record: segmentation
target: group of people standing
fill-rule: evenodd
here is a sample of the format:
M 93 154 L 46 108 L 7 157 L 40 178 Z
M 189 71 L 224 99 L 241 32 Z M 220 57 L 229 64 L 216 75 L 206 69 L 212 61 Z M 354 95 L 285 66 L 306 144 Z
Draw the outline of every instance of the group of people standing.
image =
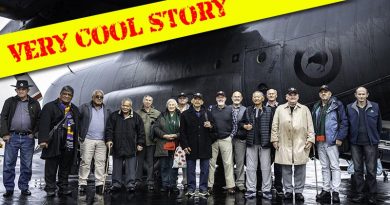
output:
M 113 157 L 113 164 L 111 192 L 120 191 L 124 185 L 128 192 L 134 192 L 142 181 L 144 169 L 146 170 L 146 182 L 148 190 L 155 190 L 154 170 L 157 159 L 160 169 L 161 180 L 160 191 L 171 191 L 178 193 L 177 183 L 178 169 L 173 167 L 175 148 L 180 145 L 186 154 L 187 166 L 183 171 L 183 184 L 187 189 L 186 195 L 193 196 L 197 189 L 200 196 L 206 196 L 214 192 L 214 177 L 218 155 L 221 154 L 227 193 L 233 194 L 237 191 L 245 192 L 245 198 L 253 198 L 259 195 L 270 201 L 273 197 L 271 191 L 273 185 L 277 194 L 287 200 L 304 201 L 303 191 L 306 177 L 306 167 L 311 149 L 316 146 L 322 169 L 323 188 L 316 200 L 323 202 L 340 202 L 339 193 L 340 182 L 339 153 L 338 147 L 347 139 L 351 144 L 351 150 L 355 171 L 356 196 L 352 198 L 352 202 L 361 203 L 365 200 L 363 189 L 366 182 L 368 190 L 367 201 L 375 204 L 375 195 L 377 191 L 376 172 L 379 137 L 381 130 L 381 118 L 378 104 L 367 100 L 369 94 L 367 88 L 358 87 L 355 92 L 356 101 L 344 107 L 342 103 L 333 96 L 330 89 L 326 84 L 319 88 L 319 100 L 310 111 L 308 107 L 299 103 L 299 94 L 297 89 L 289 88 L 285 94 L 286 103 L 278 105 L 276 90 L 270 89 L 265 93 L 256 90 L 252 95 L 252 105 L 246 107 L 241 104 L 243 97 L 239 91 L 234 92 L 231 97 L 232 105 L 226 105 L 227 95 L 222 91 L 216 92 L 216 104 L 206 107 L 202 93 L 193 94 L 190 103 L 186 93 L 180 93 L 177 97 L 167 100 L 165 110 L 161 112 L 153 108 L 153 98 L 149 95 L 144 96 L 142 108 L 134 111 L 132 100 L 125 97 L 121 102 L 120 109 L 111 112 L 103 103 L 104 93 L 101 89 L 93 91 L 91 101 L 78 107 L 71 103 L 74 91 L 70 85 L 62 88 L 58 99 L 48 103 L 41 109 L 39 103 L 27 94 L 30 86 L 27 81 L 18 80 L 15 87 L 17 96 L 11 97 L 5 102 L 1 115 L 1 136 L 6 143 L 4 156 L 3 181 L 6 190 L 3 197 L 11 197 L 14 191 L 15 167 L 17 156 L 20 149 L 21 172 L 18 185 L 23 195 L 31 195 L 28 184 L 32 174 L 31 167 L 36 135 L 42 151 L 41 158 L 45 160 L 45 190 L 48 196 L 72 194 L 72 190 L 68 184 L 68 177 L 73 163 L 77 158 L 77 148 L 80 147 L 81 160 L 79 170 L 79 193 L 87 192 L 87 181 L 93 158 L 94 162 L 96 193 L 101 195 L 104 191 L 106 176 L 106 161 L 110 150 Z M 196 160 L 200 160 L 200 171 L 199 188 L 196 187 Z M 273 164 L 275 178 L 272 180 L 271 164 Z M 368 173 L 364 173 L 364 163 Z

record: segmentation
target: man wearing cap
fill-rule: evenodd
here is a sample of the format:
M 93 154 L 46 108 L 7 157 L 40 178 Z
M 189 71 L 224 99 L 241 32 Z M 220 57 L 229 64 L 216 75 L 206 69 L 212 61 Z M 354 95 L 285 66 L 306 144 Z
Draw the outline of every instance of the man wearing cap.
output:
M 282 168 L 280 164 L 275 163 L 274 162 L 275 156 L 275 150 L 273 146 L 272 145 L 271 154 L 271 164 L 274 163 L 274 182 L 274 187 L 278 196 L 282 196 L 283 194 L 282 172 Z M 277 101 L 277 92 L 276 90 L 271 88 L 272 89 L 268 89 L 266 93 L 267 101 L 266 106 L 271 108 L 273 114 L 271 115 L 273 116 L 279 103 Z
M 59 188 L 58 193 L 60 195 L 68 195 L 72 193 L 72 190 L 69 186 L 68 179 L 71 168 L 77 157 L 77 153 L 79 133 L 79 118 L 80 114 L 78 108 L 71 101 L 74 94 L 74 89 L 68 85 L 61 89 L 59 98 L 44 105 L 41 113 L 38 138 L 38 142 L 42 150 L 41 158 L 45 160 L 45 166 L 44 170 L 45 178 L 45 186 L 44 190 L 47 192 L 47 196 L 50 197 L 54 196 L 58 185 Z M 58 183 L 55 182 L 58 174 Z
M 196 186 L 196 175 L 195 171 L 196 165 L 196 160 L 200 158 L 200 170 L 199 189 L 199 193 L 202 197 L 208 195 L 207 187 L 209 172 L 209 160 L 212 156 L 211 149 L 212 142 L 216 131 L 213 117 L 210 111 L 204 108 L 203 103 L 203 95 L 199 93 L 195 93 L 191 101 L 192 105 L 189 109 L 183 112 L 180 118 L 180 143 L 186 153 L 187 161 L 188 190 L 186 196 L 192 196 L 195 194 Z
M 271 177 L 271 156 L 270 129 L 272 121 L 272 113 L 271 108 L 265 106 L 263 102 L 265 98 L 263 93 L 259 91 L 255 91 L 252 96 L 253 105 L 248 107 L 247 108 L 240 123 L 240 127 L 244 128 L 247 132 L 246 145 L 247 145 L 246 152 L 246 186 L 247 190 L 245 194 L 245 198 L 252 198 L 256 197 L 257 183 L 257 173 L 258 163 L 260 160 L 260 165 L 262 180 L 261 191 L 262 189 L 262 197 L 266 199 L 272 199 L 271 186 L 272 186 Z
M 187 95 L 183 92 L 182 92 L 177 96 L 178 108 L 181 114 L 182 113 L 190 107 L 190 104 L 188 103 L 188 99 Z M 182 168 L 182 174 L 183 178 L 181 183 L 182 183 L 184 189 L 187 189 L 188 184 L 187 181 L 187 170 L 186 168 Z
M 32 175 L 32 160 L 35 142 L 34 136 L 38 130 L 39 116 L 41 109 L 39 103 L 28 95 L 29 87 L 33 87 L 25 80 L 18 80 L 15 86 L 17 95 L 9 98 L 5 102 L 1 114 L 1 135 L 5 143 L 3 171 L 3 181 L 6 191 L 3 195 L 5 197 L 12 197 L 14 190 L 15 168 L 19 150 L 20 150 L 20 175 L 18 183 L 18 186 L 21 191 L 22 195 L 31 195 L 28 185 Z
M 283 184 L 285 192 L 284 200 L 293 200 L 293 192 L 295 192 L 295 201 L 304 201 L 304 196 L 302 195 L 305 183 L 306 173 L 306 164 L 309 160 L 309 156 L 310 150 L 315 141 L 313 123 L 310 110 L 305 106 L 299 103 L 298 104 L 299 96 L 298 91 L 294 88 L 289 88 L 286 95 L 287 103 L 284 104 L 277 107 L 273 119 L 271 135 L 271 141 L 276 150 L 275 157 L 275 162 L 282 165 Z M 292 185 L 293 167 L 294 165 L 294 186 Z
M 226 99 L 225 93 L 222 91 L 218 91 L 216 95 L 216 99 L 217 105 L 212 106 L 211 105 L 209 109 L 214 118 L 216 124 L 217 130 L 217 139 L 212 145 L 212 157 L 210 160 L 209 172 L 208 183 L 208 189 L 211 194 L 213 192 L 214 178 L 217 158 L 220 150 L 224 168 L 225 178 L 227 191 L 229 194 L 233 194 L 235 185 L 234 181 L 233 166 L 233 153 L 232 138 L 237 130 L 233 129 L 232 106 L 225 105 Z
M 367 187 L 367 200 L 369 204 L 375 204 L 376 202 L 377 185 L 376 176 L 378 152 L 378 146 L 380 138 L 380 134 L 382 129 L 382 123 L 381 114 L 377 103 L 367 100 L 369 95 L 368 90 L 364 87 L 358 87 L 355 92 L 356 101 L 348 105 L 347 106 L 347 113 L 349 124 L 349 138 L 351 146 L 351 153 L 354 166 L 354 179 L 356 186 L 357 195 L 352 197 L 352 201 L 360 204 L 364 203 L 364 187 Z M 367 172 L 364 178 L 364 165 L 365 163 Z
M 337 146 L 341 146 L 342 140 L 346 137 L 348 130 L 348 123 L 343 104 L 336 97 L 332 97 L 332 94 L 327 84 L 320 87 L 319 93 L 320 101 L 313 106 L 312 112 L 314 128 L 316 136 L 316 143 L 319 159 L 322 167 L 323 187 L 322 192 L 316 197 L 318 202 L 329 203 L 333 200 L 333 203 L 340 203 L 339 192 L 339 188 L 341 181 L 341 173 L 339 165 L 339 152 Z
M 233 150 L 235 165 L 236 165 L 234 170 L 235 176 L 235 184 L 238 190 L 242 192 L 246 190 L 245 185 L 245 174 L 244 167 L 246 148 L 246 131 L 239 128 L 239 122 L 242 120 L 246 107 L 241 104 L 243 97 L 240 91 L 234 91 L 231 98 L 233 103 L 232 105 L 233 113 L 232 112 L 233 127 L 235 135 L 233 137 Z

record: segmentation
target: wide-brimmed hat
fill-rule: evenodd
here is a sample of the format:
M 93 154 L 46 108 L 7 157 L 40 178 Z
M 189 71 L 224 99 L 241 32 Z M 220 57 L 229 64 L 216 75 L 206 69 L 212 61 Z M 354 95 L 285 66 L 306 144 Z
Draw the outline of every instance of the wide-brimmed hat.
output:
M 16 85 L 10 85 L 17 88 L 26 88 L 33 87 L 33 85 L 29 85 L 27 80 L 17 80 Z

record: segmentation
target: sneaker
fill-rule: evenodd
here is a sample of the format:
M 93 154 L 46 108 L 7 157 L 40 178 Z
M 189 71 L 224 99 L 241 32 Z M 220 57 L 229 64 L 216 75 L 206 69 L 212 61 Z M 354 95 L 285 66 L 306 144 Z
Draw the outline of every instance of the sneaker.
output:
M 339 193 L 337 192 L 333 192 L 332 195 L 332 202 L 335 203 L 340 203 Z
M 263 192 L 262 196 L 264 199 L 268 199 L 271 200 L 272 198 L 272 193 L 269 191 L 265 192 Z
M 185 195 L 190 197 L 195 195 L 195 192 L 192 190 L 188 190 Z
M 244 197 L 247 199 L 251 199 L 256 197 L 256 192 L 254 191 L 246 191 Z
M 200 192 L 199 190 L 199 196 L 209 196 L 209 192 L 205 190 L 201 190 Z

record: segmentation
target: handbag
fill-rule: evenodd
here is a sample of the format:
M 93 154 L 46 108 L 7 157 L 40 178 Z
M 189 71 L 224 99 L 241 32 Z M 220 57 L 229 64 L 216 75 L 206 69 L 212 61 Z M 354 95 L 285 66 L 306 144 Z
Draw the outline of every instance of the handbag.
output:
M 186 168 L 186 156 L 184 150 L 182 150 L 181 146 L 179 146 L 176 148 L 173 158 L 174 156 L 173 164 L 172 168 Z
M 163 146 L 163 148 L 164 150 L 173 151 L 175 150 L 176 146 L 174 141 L 170 141 L 166 142 Z

